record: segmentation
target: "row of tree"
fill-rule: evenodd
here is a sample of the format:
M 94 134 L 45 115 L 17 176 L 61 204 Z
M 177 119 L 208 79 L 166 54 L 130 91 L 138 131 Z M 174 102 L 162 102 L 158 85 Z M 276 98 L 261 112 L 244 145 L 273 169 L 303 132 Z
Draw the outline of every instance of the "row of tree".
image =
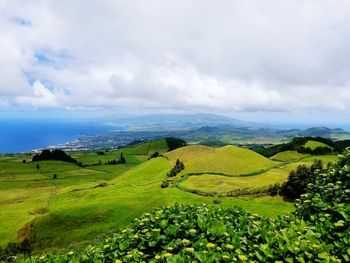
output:
M 125 164 L 126 162 L 125 156 L 124 158 L 122 151 L 120 154 L 120 158 L 119 159 L 115 159 L 107 161 L 105 164 L 110 165 Z
M 348 145 L 347 141 L 342 141 L 334 142 L 329 139 L 321 137 L 294 137 L 291 142 L 275 145 L 267 148 L 262 146 L 253 148 L 251 149 L 266 157 L 270 157 L 280 152 L 291 150 L 297 151 L 300 153 L 307 153 L 311 154 L 316 155 L 328 154 L 334 152 L 342 152 Z M 309 148 L 304 146 L 308 140 L 311 140 L 323 143 L 330 147 L 318 147 L 313 150 Z M 349 143 L 350 146 L 350 140 Z
M 34 162 L 38 161 L 51 160 L 56 160 L 63 161 L 76 164 L 78 163 L 77 160 L 76 160 L 64 152 L 63 150 L 59 149 L 52 150 L 46 149 L 39 153 L 37 154 L 32 157 L 32 161 Z
M 168 177 L 173 177 L 175 176 L 183 170 L 185 169 L 185 166 L 183 162 L 181 162 L 178 158 L 174 166 L 167 174 Z

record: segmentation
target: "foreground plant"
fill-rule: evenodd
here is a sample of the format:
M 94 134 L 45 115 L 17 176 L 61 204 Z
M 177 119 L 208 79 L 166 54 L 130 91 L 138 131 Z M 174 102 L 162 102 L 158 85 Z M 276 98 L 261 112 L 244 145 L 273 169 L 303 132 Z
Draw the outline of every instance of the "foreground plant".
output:
M 298 201 L 296 211 L 293 215 L 279 217 L 273 220 L 248 213 L 237 207 L 227 209 L 216 206 L 198 205 L 176 205 L 164 208 L 158 208 L 149 213 L 145 213 L 127 228 L 118 232 L 95 245 L 91 245 L 82 251 L 71 251 L 66 254 L 45 254 L 40 257 L 33 257 L 23 261 L 28 262 L 174 262 L 178 263 L 185 262 L 350 262 L 350 227 L 349 223 L 350 207 L 350 152 L 347 151 L 329 170 L 317 177 L 315 184 L 309 185 L 307 193 Z

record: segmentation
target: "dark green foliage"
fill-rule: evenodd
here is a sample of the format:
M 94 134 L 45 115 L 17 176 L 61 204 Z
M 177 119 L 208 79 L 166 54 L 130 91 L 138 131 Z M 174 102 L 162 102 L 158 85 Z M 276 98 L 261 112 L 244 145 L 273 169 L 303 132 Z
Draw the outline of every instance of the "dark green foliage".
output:
M 184 141 L 184 140 L 172 137 L 166 137 L 165 139 L 168 146 L 168 151 L 171 151 L 176 149 L 187 145 L 186 141 Z
M 16 255 L 20 254 L 24 254 L 22 255 L 27 256 L 31 254 L 32 250 L 30 242 L 28 239 L 24 239 L 22 242 L 18 243 L 9 243 L 6 248 L 2 249 L 1 247 L 0 250 L 0 262 L 15 262 L 16 260 Z
M 57 179 L 57 174 L 53 174 L 52 180 L 53 179 Z
M 107 165 L 114 165 L 119 164 L 119 160 L 115 159 L 111 160 L 110 160 L 105 163 Z
M 336 152 L 342 152 L 348 147 L 350 147 L 350 140 L 342 140 L 334 142 L 334 148 Z
M 120 155 L 120 158 L 119 159 L 115 159 L 107 161 L 105 164 L 107 165 L 111 165 L 124 164 L 126 163 L 126 159 L 124 157 L 122 152 Z
M 306 194 L 302 195 L 296 206 L 297 208 L 295 214 L 299 217 L 308 221 L 315 226 L 315 229 L 319 234 L 320 239 L 332 245 L 332 253 L 339 255 L 343 262 L 350 262 L 350 176 L 350 150 L 348 149 L 340 158 L 340 160 L 326 171 L 317 176 L 314 184 L 310 186 Z
M 175 176 L 183 170 L 185 169 L 185 166 L 183 162 L 181 162 L 178 158 L 175 165 L 167 174 L 168 177 L 173 177 Z
M 165 188 L 169 187 L 169 182 L 167 181 L 163 181 L 161 185 L 161 188 Z
M 47 149 L 45 150 L 44 150 L 39 154 L 34 155 L 32 159 L 33 162 L 39 161 L 50 160 L 56 160 L 68 162 L 77 164 L 77 161 L 73 158 L 60 149 L 56 149 L 52 151 L 48 149 Z
M 335 144 L 332 140 L 320 137 L 295 137 L 291 142 L 282 144 L 275 145 L 267 148 L 263 147 L 255 147 L 251 149 L 266 157 L 271 157 L 276 154 L 283 151 L 292 150 L 297 151 L 300 153 L 306 153 L 314 155 L 320 155 L 332 153 L 334 151 L 339 152 L 343 150 Z M 318 141 L 326 144 L 331 147 L 318 147 L 313 150 L 309 148 L 304 147 L 308 140 Z
M 120 164 L 125 164 L 126 162 L 126 160 L 123 155 L 123 151 L 122 153 L 121 151 L 119 160 Z
M 25 164 L 26 162 L 26 160 L 23 160 L 22 163 Z
M 214 202 L 212 203 L 216 204 L 220 204 L 223 202 L 219 199 L 216 199 L 212 201 Z
M 333 153 L 333 152 L 332 148 L 328 147 L 325 147 L 319 146 L 314 149 L 313 150 L 309 148 L 305 148 L 304 146 L 301 146 L 298 150 L 299 153 L 305 153 L 315 155 L 322 155 L 329 154 Z
M 40 165 L 38 164 L 36 164 L 36 169 L 39 170 L 40 169 Z
M 96 155 L 102 155 L 106 154 L 102 151 L 100 151 L 96 153 L 98 154 Z
M 157 151 L 153 153 L 148 159 L 149 160 L 153 158 L 156 158 L 160 156 L 160 153 Z
M 287 182 L 283 184 L 281 194 L 289 198 L 295 199 L 301 196 L 299 195 L 306 193 L 309 184 L 313 184 L 315 182 L 317 174 L 321 172 L 323 168 L 322 160 L 315 160 L 313 164 L 309 168 L 305 165 L 299 165 L 295 171 L 291 171 L 288 178 Z

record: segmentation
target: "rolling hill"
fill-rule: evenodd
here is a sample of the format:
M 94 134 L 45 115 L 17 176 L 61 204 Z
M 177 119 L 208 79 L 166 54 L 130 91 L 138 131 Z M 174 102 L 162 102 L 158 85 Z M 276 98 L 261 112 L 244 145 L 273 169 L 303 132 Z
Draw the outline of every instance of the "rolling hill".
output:
M 304 146 L 306 148 L 311 148 L 309 149 L 314 150 L 318 147 L 322 147 L 333 148 L 328 145 L 322 142 L 320 142 L 312 140 L 308 140 Z
M 187 162 L 199 157 L 202 155 L 211 153 L 216 150 L 215 149 L 210 147 L 199 145 L 192 145 L 188 146 L 182 147 L 181 148 L 171 151 L 165 154 L 166 158 L 173 163 L 175 163 L 177 159 L 179 159 L 183 162 L 187 163 Z
M 185 161 L 185 170 L 180 173 L 180 175 L 188 174 L 209 173 L 225 174 L 227 175 L 238 176 L 244 174 L 250 174 L 255 173 L 274 167 L 277 163 L 248 149 L 243 148 L 235 146 L 230 145 L 219 148 L 213 148 L 213 150 L 199 156 L 194 156 L 195 158 Z M 183 151 L 191 151 L 191 149 L 183 149 Z M 181 158 L 178 159 L 182 160 Z

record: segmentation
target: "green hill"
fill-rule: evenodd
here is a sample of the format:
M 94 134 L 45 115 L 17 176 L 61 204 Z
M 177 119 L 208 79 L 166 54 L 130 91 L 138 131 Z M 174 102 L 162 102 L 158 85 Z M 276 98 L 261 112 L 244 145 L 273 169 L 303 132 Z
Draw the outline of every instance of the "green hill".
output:
M 315 141 L 311 140 L 308 140 L 304 146 L 306 148 L 311 148 L 309 149 L 314 150 L 318 147 L 326 147 L 331 148 L 330 146 L 322 142 Z
M 169 152 L 165 154 L 166 158 L 173 163 L 175 163 L 177 159 L 180 159 L 181 161 L 186 163 L 192 160 L 201 156 L 201 155 L 205 155 L 211 153 L 215 151 L 215 150 L 216 149 L 205 146 L 199 145 L 193 145 L 189 146 L 186 146 Z
M 298 153 L 297 151 L 287 150 L 289 151 L 286 151 L 280 152 L 269 158 L 271 159 L 271 160 L 287 162 L 288 161 L 295 161 L 308 156 L 307 154 Z
M 219 148 L 215 148 L 211 151 L 209 151 L 205 154 L 185 162 L 185 170 L 180 173 L 180 175 L 186 174 L 207 173 L 213 173 L 230 175 L 234 176 L 238 176 L 244 174 L 250 174 L 259 172 L 273 167 L 277 165 L 277 163 L 265 157 L 250 150 L 231 145 Z

